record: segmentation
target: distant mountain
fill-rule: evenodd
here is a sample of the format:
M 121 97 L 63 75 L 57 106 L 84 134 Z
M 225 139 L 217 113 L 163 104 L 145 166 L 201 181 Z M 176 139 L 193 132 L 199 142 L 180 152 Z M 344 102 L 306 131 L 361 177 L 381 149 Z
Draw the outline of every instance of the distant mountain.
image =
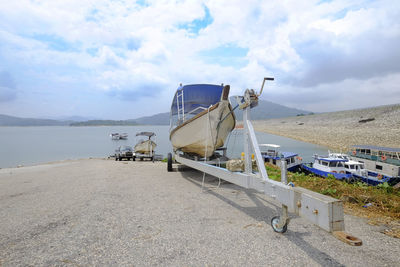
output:
M 136 119 L 128 120 L 129 121 L 133 121 L 137 123 L 137 124 L 146 125 L 169 125 L 170 121 L 169 123 L 170 117 L 169 119 L 170 113 L 168 112 L 164 112 L 166 113 L 160 113 L 150 116 L 141 117 Z
M 57 116 L 53 117 L 48 117 L 43 119 L 49 119 L 61 121 L 66 121 L 79 122 L 93 120 L 99 120 L 99 118 L 93 117 L 74 116 L 73 116 Z
M 0 126 L 65 126 L 70 124 L 72 122 L 68 121 L 61 121 L 49 119 L 44 119 L 26 118 L 22 118 L 6 115 L 1 115 L 0 113 Z
M 168 112 L 127 120 L 107 120 L 89 119 L 77 116 L 69 117 L 64 117 L 69 120 L 42 119 L 26 118 L 21 118 L 5 115 L 0 115 L 0 126 L 69 126 L 67 125 L 76 126 L 90 126 L 119 125 L 123 126 L 134 125 L 169 125 L 169 112 Z M 300 115 L 310 114 L 310 112 L 303 110 L 291 108 L 278 104 L 260 99 L 258 106 L 252 109 L 251 110 L 251 120 L 264 120 L 274 118 L 288 117 Z M 237 120 L 242 120 L 242 111 L 237 108 L 235 112 Z M 236 107 L 236 100 L 231 97 L 232 106 Z
M 262 120 L 274 118 L 288 117 L 293 116 L 309 114 L 312 112 L 288 107 L 268 101 L 260 100 L 258 106 L 252 109 L 251 110 L 251 120 Z M 142 117 L 135 119 L 127 120 L 129 121 L 133 121 L 139 124 L 144 125 L 169 125 L 169 112 L 164 112 L 166 113 L 161 113 L 150 116 Z M 237 120 L 242 120 L 243 117 L 242 112 L 238 107 L 235 111 L 235 113 Z M 230 100 L 234 108 L 237 104 L 236 101 L 232 96 Z
M 75 122 L 68 124 L 71 126 L 134 126 L 138 124 L 134 121 L 122 120 L 90 120 L 88 121 L 79 122 Z
M 268 101 L 264 100 L 259 100 L 258 106 L 252 108 L 250 112 L 250 116 L 251 120 L 265 120 L 267 119 L 278 118 L 296 116 L 301 115 L 312 114 L 312 112 L 307 111 L 288 107 Z M 235 108 L 235 115 L 238 120 L 242 120 L 243 117 L 242 112 L 239 108 Z M 237 104 L 236 100 L 232 96 L 230 99 L 234 108 Z

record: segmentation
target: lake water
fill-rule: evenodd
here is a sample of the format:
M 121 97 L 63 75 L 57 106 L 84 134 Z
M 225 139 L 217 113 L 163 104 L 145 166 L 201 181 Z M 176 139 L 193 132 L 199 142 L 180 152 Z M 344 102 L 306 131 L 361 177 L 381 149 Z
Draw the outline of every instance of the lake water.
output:
M 106 157 L 112 154 L 118 146 L 125 145 L 133 146 L 139 140 L 135 136 L 137 132 L 146 131 L 156 132 L 156 154 L 162 154 L 165 158 L 168 153 L 172 151 L 172 147 L 169 141 L 169 126 L 120 126 L 86 127 L 52 126 L 50 127 L 0 127 L 0 168 L 13 167 L 20 165 L 30 165 L 47 162 L 70 159 L 91 158 L 89 157 L 98 158 Z M 290 151 L 299 153 L 304 161 L 311 161 L 313 154 L 327 154 L 327 148 L 283 137 L 262 133 L 256 133 L 259 144 L 265 143 L 281 145 L 281 151 Z M 227 140 L 228 156 L 233 157 L 239 157 L 243 149 L 243 130 L 234 130 Z M 116 132 L 129 134 L 128 140 L 111 140 L 109 134 Z

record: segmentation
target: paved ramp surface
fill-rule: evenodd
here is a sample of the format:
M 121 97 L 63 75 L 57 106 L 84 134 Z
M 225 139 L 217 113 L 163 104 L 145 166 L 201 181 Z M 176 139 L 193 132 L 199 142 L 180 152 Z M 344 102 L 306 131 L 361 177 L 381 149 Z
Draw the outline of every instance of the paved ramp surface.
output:
M 123 162 L 100 159 L 90 159 L 47 164 L 35 166 L 0 170 L 0 266 L 34 265 L 71 266 L 105 265 L 110 266 L 141 266 L 156 265 L 179 266 L 286 266 L 399 266 L 400 240 L 383 235 L 380 227 L 367 225 L 365 220 L 351 216 L 345 215 L 346 230 L 364 241 L 362 247 L 353 247 L 341 242 L 328 233 L 298 217 L 292 217 L 288 232 L 282 235 L 274 232 L 270 226 L 270 219 L 277 214 L 276 207 L 267 197 L 250 190 L 244 190 L 232 184 L 222 183 L 218 189 L 218 178 L 206 176 L 203 191 L 201 185 L 203 174 L 195 171 L 172 172 L 168 173 L 166 163 L 156 162 Z

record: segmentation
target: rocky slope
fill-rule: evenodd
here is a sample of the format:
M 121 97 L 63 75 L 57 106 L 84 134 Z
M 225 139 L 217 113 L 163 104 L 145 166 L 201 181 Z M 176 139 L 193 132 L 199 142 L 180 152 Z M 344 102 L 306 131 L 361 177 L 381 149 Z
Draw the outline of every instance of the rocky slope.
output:
M 334 149 L 346 151 L 352 145 L 360 144 L 393 147 L 400 148 L 400 104 L 370 108 L 310 115 L 266 120 L 262 121 L 255 121 L 254 126 L 257 131 L 266 132 L 299 140 L 329 147 Z

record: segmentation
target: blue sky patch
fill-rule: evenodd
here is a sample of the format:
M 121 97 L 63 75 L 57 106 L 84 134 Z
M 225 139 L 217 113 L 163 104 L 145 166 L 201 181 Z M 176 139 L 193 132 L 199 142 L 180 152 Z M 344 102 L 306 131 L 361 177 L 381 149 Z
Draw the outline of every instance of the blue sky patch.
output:
M 96 56 L 98 52 L 99 49 L 96 47 L 94 48 L 88 48 L 87 47 L 86 52 L 92 56 Z
M 126 46 L 130 51 L 137 50 L 140 48 L 141 44 L 140 40 L 132 38 L 131 38 L 127 40 L 126 45 Z
M 198 34 L 200 30 L 205 28 L 213 22 L 213 19 L 208 8 L 205 5 L 204 7 L 205 15 L 204 17 L 200 19 L 196 19 L 191 22 L 179 25 L 178 28 L 181 29 L 186 29 L 187 31 L 196 35 Z
M 46 44 L 48 47 L 50 49 L 58 51 L 77 51 L 77 48 L 72 44 L 68 42 L 61 37 L 56 35 L 50 34 L 36 34 L 31 37 L 36 40 Z
M 234 44 L 225 44 L 227 45 L 220 46 L 216 48 L 208 50 L 204 50 L 199 53 L 199 55 L 203 60 L 205 62 L 209 64 L 217 64 L 223 66 L 231 66 L 236 68 L 240 68 L 245 66 L 248 61 L 246 56 L 249 50 L 250 49 L 246 48 L 240 47 Z

